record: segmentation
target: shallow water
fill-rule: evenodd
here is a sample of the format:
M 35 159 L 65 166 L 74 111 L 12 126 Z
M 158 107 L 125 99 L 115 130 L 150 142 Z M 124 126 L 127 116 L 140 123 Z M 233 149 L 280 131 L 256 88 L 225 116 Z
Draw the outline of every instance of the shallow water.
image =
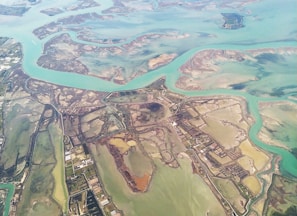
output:
M 0 184 L 0 189 L 4 189 L 9 191 L 8 192 L 6 198 L 4 210 L 3 216 L 8 216 L 9 214 L 10 206 L 10 202 L 13 196 L 15 187 L 14 185 L 9 183 L 10 184 Z

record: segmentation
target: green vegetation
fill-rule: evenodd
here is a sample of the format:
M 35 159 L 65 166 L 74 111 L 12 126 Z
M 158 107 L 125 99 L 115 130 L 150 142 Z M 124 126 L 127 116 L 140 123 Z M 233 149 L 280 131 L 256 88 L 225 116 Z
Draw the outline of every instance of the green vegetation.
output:
M 64 168 L 64 154 L 63 137 L 60 129 L 59 129 L 57 124 L 51 124 L 48 128 L 50 135 L 50 139 L 52 142 L 53 147 L 54 145 L 55 151 L 56 165 L 54 168 L 52 173 L 54 177 L 55 183 L 55 185 L 53 193 L 53 197 L 62 207 L 64 213 L 66 212 L 67 214 L 67 206 L 68 194 L 66 185 L 65 181 Z
M 53 164 L 55 163 L 54 152 L 54 148 L 49 135 L 48 131 L 43 131 L 45 132 L 39 132 L 37 138 L 36 137 L 36 142 L 34 150 L 32 162 L 35 164 L 47 165 L 48 164 Z
M 53 167 L 54 169 L 54 164 L 50 165 L 32 165 L 31 172 L 25 184 L 25 188 L 23 192 L 22 198 L 18 206 L 18 215 L 41 215 L 46 216 L 57 215 L 61 215 L 61 210 L 59 206 L 55 201 L 51 199 L 51 195 L 54 188 L 54 179 L 51 174 Z
M 86 181 L 86 180 L 83 175 L 78 175 L 75 179 L 67 180 L 67 184 L 68 190 L 70 195 L 77 193 L 86 189 L 88 189 L 88 185 Z
M 95 176 L 96 176 L 95 166 L 94 165 L 90 165 L 84 168 L 84 173 L 87 179 L 89 179 Z
M 296 216 L 297 214 L 297 206 L 295 205 L 290 207 L 284 212 L 286 213 L 282 213 L 276 212 L 272 213 L 272 216 Z
M 12 175 L 15 169 L 17 164 L 17 160 L 24 158 L 27 154 L 29 149 L 30 141 L 31 134 L 33 134 L 38 120 L 40 116 L 36 115 L 32 116 L 32 112 L 40 113 L 37 111 L 42 110 L 42 105 L 35 103 L 21 105 L 19 104 L 25 101 L 18 100 L 18 102 L 11 102 L 11 108 L 8 109 L 4 116 L 4 132 L 6 140 L 3 152 L 1 155 L 0 166 L 3 166 L 3 169 L 13 168 L 8 175 Z
M 67 177 L 72 177 L 74 173 L 73 170 L 72 166 L 67 166 L 65 169 L 66 178 Z
M 268 191 L 268 199 L 266 200 L 264 214 L 267 215 L 278 216 L 287 215 L 291 216 L 292 215 L 297 215 L 296 206 L 297 208 L 297 197 L 296 195 L 297 181 L 293 179 L 288 178 L 278 175 L 274 174 L 273 177 L 272 183 Z
M 37 135 L 33 157 L 31 172 L 25 184 L 25 188 L 23 192 L 23 197 L 19 205 L 18 214 L 23 215 L 61 215 L 62 213 L 67 211 L 67 199 L 68 199 L 64 176 L 63 155 L 63 148 L 62 135 L 58 128 L 58 124 L 51 124 L 46 131 L 41 132 Z
M 216 186 L 227 200 L 228 200 L 235 209 L 241 213 L 245 212 L 244 211 L 244 205 L 241 205 L 246 203 L 246 199 L 243 197 L 241 195 L 235 184 L 230 180 L 228 179 L 214 178 L 214 182 Z
M 142 94 L 131 91 L 126 91 L 128 92 L 120 92 L 120 96 L 118 97 L 112 97 L 108 99 L 109 102 L 120 103 L 126 103 L 128 101 L 134 103 L 142 102 L 146 102 L 147 100 L 147 94 Z

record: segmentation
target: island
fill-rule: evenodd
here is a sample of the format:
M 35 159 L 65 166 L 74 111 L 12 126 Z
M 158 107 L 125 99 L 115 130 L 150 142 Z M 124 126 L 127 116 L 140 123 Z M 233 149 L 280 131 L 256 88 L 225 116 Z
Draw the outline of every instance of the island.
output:
M 235 13 L 222 13 L 223 18 L 225 22 L 224 21 L 223 28 L 227 29 L 234 30 L 244 27 L 243 22 L 243 16 L 240 15 Z

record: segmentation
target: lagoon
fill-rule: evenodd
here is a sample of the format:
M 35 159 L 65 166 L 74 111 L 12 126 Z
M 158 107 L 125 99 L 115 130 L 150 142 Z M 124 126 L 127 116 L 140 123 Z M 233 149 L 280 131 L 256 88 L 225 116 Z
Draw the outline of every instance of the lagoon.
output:
M 128 43 L 137 37 L 148 32 L 156 32 L 166 29 L 170 29 L 194 35 L 198 32 L 205 32 L 216 36 L 213 38 L 201 38 L 190 46 L 194 47 L 185 52 L 169 64 L 134 79 L 125 85 L 119 85 L 91 76 L 51 70 L 40 67 L 35 63 L 42 54 L 44 44 L 55 36 L 61 34 L 61 31 L 42 40 L 38 40 L 32 33 L 34 29 L 63 17 L 84 13 L 95 12 L 99 13 L 113 5 L 111 1 L 100 2 L 101 6 L 80 11 L 70 11 L 51 17 L 39 13 L 39 10 L 56 5 L 52 2 L 43 2 L 31 8 L 24 17 L 10 20 L 10 32 L 6 31 L 4 36 L 12 37 L 21 42 L 23 49 L 23 71 L 32 78 L 60 85 L 84 89 L 108 92 L 141 88 L 162 77 L 166 76 L 166 85 L 170 90 L 190 96 L 219 95 L 223 94 L 241 96 L 246 99 L 251 113 L 256 122 L 251 129 L 249 135 L 254 143 L 265 150 L 281 156 L 281 171 L 297 177 L 297 159 L 287 151 L 281 148 L 267 145 L 259 140 L 257 135 L 262 125 L 262 120 L 258 111 L 258 103 L 262 101 L 272 101 L 285 100 L 287 95 L 283 97 L 261 98 L 239 90 L 223 89 L 214 89 L 199 91 L 187 91 L 176 88 L 175 84 L 180 75 L 179 67 L 183 64 L 197 52 L 206 49 L 218 49 L 241 50 L 288 47 L 297 47 L 296 37 L 293 32 L 297 32 L 295 22 L 297 18 L 296 7 L 296 2 L 292 0 L 281 3 L 277 0 L 264 1 L 247 4 L 240 13 L 245 15 L 244 22 L 245 27 L 234 31 L 229 31 L 220 27 L 222 20 L 221 13 L 230 11 L 230 9 L 215 7 L 217 8 L 206 9 L 201 13 L 189 9 L 174 7 L 164 8 L 149 12 L 145 11 L 130 13 L 126 17 L 115 14 L 113 20 L 102 22 L 98 28 L 104 29 L 104 36 L 112 36 L 120 34 L 128 39 L 123 43 Z M 97 45 L 93 43 L 77 40 L 75 31 L 67 31 L 74 41 L 91 45 Z M 0 22 L 0 29 L 7 28 L 8 23 Z M 37 13 L 43 19 L 35 19 Z M 93 23 L 88 23 L 92 27 L 97 26 Z M 177 25 L 178 20 L 183 25 Z M 115 26 L 116 22 L 123 23 Z M 275 30 L 276 26 L 282 29 Z M 98 44 L 97 46 L 107 46 Z
M 23 49 L 23 59 L 22 66 L 25 73 L 32 78 L 60 85 L 77 88 L 99 91 L 105 91 L 109 92 L 142 88 L 162 77 L 166 77 L 166 86 L 172 91 L 189 96 L 232 95 L 245 98 L 248 104 L 248 109 L 255 121 L 249 132 L 249 136 L 252 142 L 262 149 L 281 157 L 280 170 L 284 176 L 297 177 L 297 159 L 288 150 L 278 147 L 265 144 L 259 140 L 258 135 L 263 123 L 258 108 L 260 102 L 267 102 L 286 101 L 289 95 L 270 97 L 258 96 L 245 91 L 233 89 L 211 89 L 200 91 L 187 91 L 176 88 L 175 84 L 181 74 L 178 68 L 200 50 L 211 49 L 247 50 L 254 49 L 290 47 L 297 47 L 296 35 L 297 29 L 296 23 L 297 17 L 296 9 L 297 5 L 295 0 L 289 0 L 285 2 L 276 0 L 253 2 L 241 8 L 228 8 L 212 7 L 206 8 L 199 12 L 181 7 L 158 8 L 158 2 L 154 1 L 155 11 L 137 11 L 129 13 L 124 16 L 120 14 L 113 14 L 114 18 L 110 21 L 106 20 L 99 25 L 91 22 L 87 24 L 93 28 L 97 28 L 97 33 L 109 37 L 113 37 L 119 34 L 126 39 L 123 43 L 116 46 L 131 42 L 137 37 L 147 33 L 162 32 L 169 29 L 175 31 L 192 35 L 191 39 L 185 40 L 184 47 L 176 47 L 174 41 L 163 41 L 156 44 L 152 51 L 161 53 L 166 50 L 166 46 L 171 47 L 182 54 L 173 61 L 167 65 L 138 77 L 134 79 L 125 85 L 119 85 L 86 75 L 51 70 L 40 67 L 35 63 L 43 53 L 44 44 L 55 36 L 61 34 L 61 32 L 51 35 L 40 41 L 32 32 L 36 28 L 49 23 L 68 16 L 94 12 L 102 15 L 102 11 L 112 6 L 113 2 L 109 0 L 99 2 L 102 6 L 75 11 L 68 11 L 53 17 L 40 13 L 40 10 L 52 7 L 62 7 L 72 2 L 71 0 L 58 3 L 54 1 L 44 1 L 34 6 L 22 17 L 8 17 L 0 16 L 0 28 L 1 36 L 11 37 L 20 42 Z M 221 13 L 235 12 L 244 15 L 244 28 L 232 31 L 221 28 L 223 22 Z M 105 46 L 76 39 L 77 33 L 69 29 L 62 33 L 68 33 L 75 42 L 99 46 Z M 6 187 L 10 190 L 7 199 L 6 214 L 9 210 L 9 205 L 14 189 L 12 184 L 2 184 L 0 187 Z M 127 61 L 127 68 L 134 67 L 129 58 L 123 56 L 123 62 Z M 272 80 L 269 84 L 273 87 L 280 84 Z M 214 35 L 212 37 L 200 37 L 204 34 Z M 220 1 L 214 1 L 218 6 Z M 260 90 L 262 85 L 256 85 Z M 290 100 L 295 103 L 295 100 Z

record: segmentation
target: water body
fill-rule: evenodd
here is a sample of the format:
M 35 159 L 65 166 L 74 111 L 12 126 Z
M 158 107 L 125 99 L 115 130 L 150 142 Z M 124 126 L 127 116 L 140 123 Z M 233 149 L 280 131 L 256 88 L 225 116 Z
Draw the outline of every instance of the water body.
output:
M 0 189 L 3 189 L 8 190 L 8 194 L 7 194 L 5 203 L 4 212 L 3 216 L 7 216 L 9 215 L 10 205 L 10 201 L 12 200 L 14 192 L 15 186 L 13 184 L 7 183 L 9 184 L 0 184 Z
M 179 67 L 198 51 L 209 49 L 224 49 L 243 50 L 264 48 L 297 47 L 296 36 L 297 29 L 296 22 L 297 17 L 296 8 L 296 1 L 290 0 L 285 3 L 277 0 L 267 0 L 249 4 L 240 9 L 220 8 L 209 8 L 199 12 L 180 7 L 160 8 L 155 0 L 154 7 L 158 9 L 154 12 L 132 12 L 126 16 L 114 15 L 113 25 L 107 20 L 101 23 L 102 35 L 111 37 L 120 33 L 127 38 L 126 44 L 137 37 L 153 30 L 155 32 L 159 29 L 171 29 L 194 35 L 201 32 L 216 36 L 211 38 L 197 36 L 197 40 L 187 40 L 186 47 L 193 47 L 184 53 L 168 65 L 141 76 L 122 86 L 99 79 L 90 76 L 51 70 L 39 67 L 36 63 L 37 59 L 42 55 L 44 44 L 58 33 L 39 41 L 32 33 L 34 29 L 63 17 L 84 13 L 95 12 L 99 13 L 112 5 L 112 1 L 99 2 L 102 6 L 82 10 L 68 12 L 52 17 L 47 16 L 38 11 L 51 7 L 56 7 L 55 2 L 43 1 L 29 10 L 23 18 L 0 19 L 0 28 L 1 36 L 8 36 L 14 38 L 22 43 L 24 55 L 23 62 L 23 68 L 26 74 L 33 78 L 57 84 L 71 87 L 109 92 L 113 91 L 135 89 L 143 87 L 163 76 L 166 76 L 166 84 L 170 90 L 190 96 L 225 95 L 243 96 L 247 101 L 249 110 L 256 122 L 249 131 L 250 138 L 257 146 L 282 158 L 280 166 L 281 171 L 284 175 L 297 177 L 297 160 L 291 153 L 284 149 L 266 144 L 260 141 L 257 136 L 262 126 L 262 120 L 258 110 L 258 103 L 262 101 L 271 101 L 286 100 L 287 95 L 280 97 L 258 97 L 237 89 L 215 89 L 200 91 L 186 91 L 175 88 L 175 84 L 180 75 Z M 244 28 L 232 32 L 221 28 L 222 21 L 221 12 L 236 12 L 245 15 Z M 76 33 L 68 30 L 73 40 L 82 44 L 81 40 L 76 39 Z M 159 46 L 173 46 L 174 42 L 160 43 Z M 115 26 L 115 22 L 121 22 L 122 25 Z M 152 50 L 158 52 L 158 46 Z M 87 44 L 95 45 L 93 43 L 83 42 Z M 88 25 L 95 26 L 94 22 Z M 269 84 L 274 86 L 274 81 Z

